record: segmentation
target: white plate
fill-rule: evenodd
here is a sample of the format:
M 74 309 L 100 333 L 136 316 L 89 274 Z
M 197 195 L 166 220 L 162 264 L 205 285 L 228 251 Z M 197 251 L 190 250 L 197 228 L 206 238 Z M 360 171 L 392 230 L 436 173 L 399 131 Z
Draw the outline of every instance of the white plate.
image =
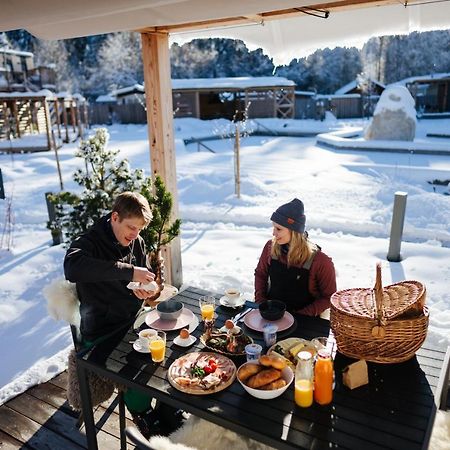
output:
M 177 345 L 183 347 L 188 347 L 194 343 L 198 339 L 194 336 L 190 335 L 188 339 L 181 339 L 180 336 L 178 336 L 172 341 Z
M 144 348 L 140 346 L 137 342 L 136 340 L 133 344 L 133 349 L 138 352 L 141 353 L 150 353 L 150 351 L 148 347 L 144 347 Z
M 222 296 L 219 301 L 221 305 L 227 307 L 232 308 L 236 308 L 241 306 L 244 305 L 246 300 L 245 299 L 243 295 L 241 295 L 236 301 L 233 305 L 229 303 L 228 299 L 226 296 Z

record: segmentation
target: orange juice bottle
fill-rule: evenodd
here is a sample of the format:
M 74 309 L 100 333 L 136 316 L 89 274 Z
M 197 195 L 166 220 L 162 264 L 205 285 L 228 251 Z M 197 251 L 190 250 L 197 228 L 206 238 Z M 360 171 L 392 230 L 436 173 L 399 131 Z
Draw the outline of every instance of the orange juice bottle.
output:
M 312 405 L 313 401 L 313 369 L 312 356 L 310 352 L 304 351 L 297 354 L 298 360 L 295 376 L 295 401 L 298 406 L 303 407 L 308 407 Z
M 333 396 L 333 364 L 330 353 L 324 349 L 319 350 L 314 370 L 314 400 L 321 405 L 326 405 L 331 403 Z

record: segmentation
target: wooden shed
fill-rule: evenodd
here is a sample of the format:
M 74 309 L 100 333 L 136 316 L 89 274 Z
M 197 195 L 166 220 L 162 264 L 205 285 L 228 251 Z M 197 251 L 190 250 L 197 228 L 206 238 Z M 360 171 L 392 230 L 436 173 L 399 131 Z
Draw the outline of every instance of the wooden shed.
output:
M 63 142 L 70 142 L 83 135 L 88 122 L 86 103 L 85 99 L 78 95 L 72 96 L 66 93 L 54 94 L 46 89 L 36 93 L 26 92 L 0 93 L 0 151 L 7 152 L 44 151 L 60 147 Z
M 412 77 L 402 80 L 397 83 L 406 86 L 415 100 L 416 104 L 416 109 L 419 115 L 423 117 L 434 115 L 450 114 L 450 73 L 438 73 Z
M 237 116 L 242 116 L 246 110 L 248 118 L 263 118 L 270 117 L 293 118 L 295 113 L 295 97 L 294 93 L 295 82 L 282 77 L 231 77 L 227 78 L 172 79 L 172 92 L 174 112 L 174 117 L 193 117 L 201 119 L 225 118 L 232 119 Z

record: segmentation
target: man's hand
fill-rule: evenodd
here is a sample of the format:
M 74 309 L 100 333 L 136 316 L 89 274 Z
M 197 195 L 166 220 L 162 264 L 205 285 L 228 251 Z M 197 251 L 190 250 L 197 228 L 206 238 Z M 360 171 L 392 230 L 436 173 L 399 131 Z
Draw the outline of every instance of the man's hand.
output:
M 141 300 L 144 300 L 151 297 L 154 293 L 154 291 L 149 291 L 142 289 L 134 289 L 133 292 L 135 296 Z
M 155 274 L 149 271 L 147 268 L 143 267 L 137 267 L 135 266 L 134 268 L 132 281 L 137 282 L 139 282 L 143 284 L 147 284 L 155 280 Z

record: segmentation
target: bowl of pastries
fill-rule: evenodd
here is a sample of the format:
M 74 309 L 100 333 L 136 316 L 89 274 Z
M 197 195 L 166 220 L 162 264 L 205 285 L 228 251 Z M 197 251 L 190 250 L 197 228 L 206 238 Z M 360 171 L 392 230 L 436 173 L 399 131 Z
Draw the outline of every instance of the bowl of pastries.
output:
M 262 355 L 256 363 L 252 361 L 245 363 L 238 369 L 237 378 L 242 387 L 251 395 L 260 399 L 272 399 L 278 397 L 283 394 L 292 382 L 294 378 L 294 373 L 284 360 L 276 356 Z

